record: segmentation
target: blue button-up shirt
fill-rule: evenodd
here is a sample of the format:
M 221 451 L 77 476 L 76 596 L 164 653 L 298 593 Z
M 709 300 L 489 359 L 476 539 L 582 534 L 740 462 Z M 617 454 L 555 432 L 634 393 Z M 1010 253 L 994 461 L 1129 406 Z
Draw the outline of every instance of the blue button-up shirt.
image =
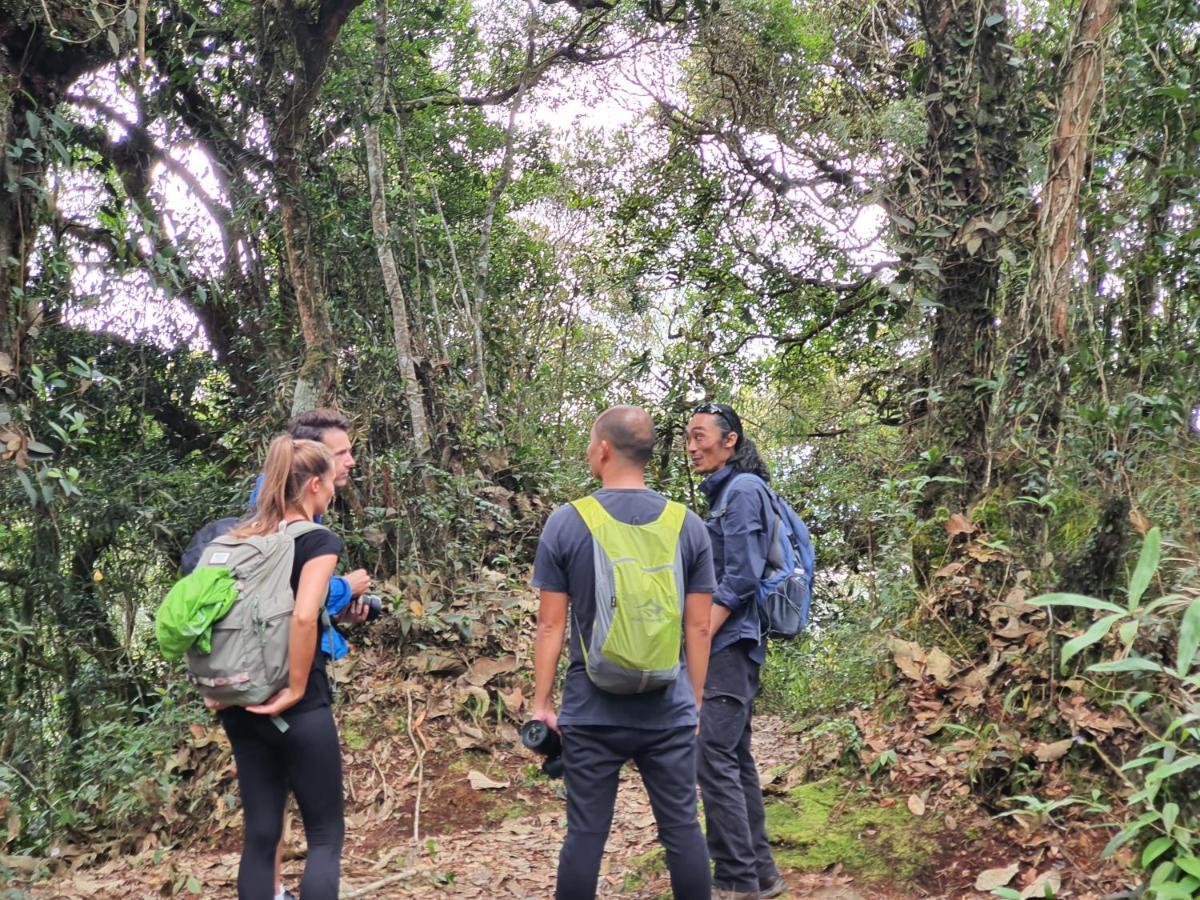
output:
M 713 558 L 718 584 L 712 600 L 730 610 L 730 616 L 712 638 L 712 653 L 741 641 L 752 642 L 749 657 L 759 664 L 765 662 L 765 642 L 760 627 L 757 597 L 757 587 L 766 567 L 772 519 L 772 512 L 765 486 L 757 477 L 741 479 L 732 494 L 721 496 L 735 471 L 727 465 L 706 478 L 699 487 L 709 501 L 710 513 L 706 521 L 713 547 Z

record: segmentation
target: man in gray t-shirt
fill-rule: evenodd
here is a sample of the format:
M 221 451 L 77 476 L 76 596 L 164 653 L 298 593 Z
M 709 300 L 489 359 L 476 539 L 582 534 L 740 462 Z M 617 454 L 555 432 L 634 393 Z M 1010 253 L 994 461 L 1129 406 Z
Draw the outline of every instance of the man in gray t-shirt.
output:
M 685 516 L 678 541 L 684 579 L 683 650 L 679 675 L 672 684 L 652 693 L 612 695 L 593 684 L 586 670 L 583 648 L 590 645 L 595 608 L 595 573 L 592 536 L 578 511 L 569 504 L 553 512 L 543 531 L 536 555 L 533 585 L 540 590 L 533 717 L 561 731 L 568 809 L 567 835 L 560 853 L 556 897 L 573 899 L 595 897 L 602 854 L 611 824 L 620 768 L 629 758 L 636 761 L 654 810 L 675 896 L 704 900 L 710 896 L 709 859 L 696 814 L 695 733 L 708 663 L 710 595 L 715 587 L 710 540 L 703 522 L 690 510 Z M 592 495 L 610 516 L 625 524 L 640 525 L 656 521 L 666 508 L 666 498 L 645 487 L 644 470 L 655 445 L 651 416 L 638 407 L 618 406 L 605 411 L 594 424 L 586 457 L 603 487 Z M 553 701 L 554 680 L 570 620 L 569 663 L 560 710 L 556 713 Z

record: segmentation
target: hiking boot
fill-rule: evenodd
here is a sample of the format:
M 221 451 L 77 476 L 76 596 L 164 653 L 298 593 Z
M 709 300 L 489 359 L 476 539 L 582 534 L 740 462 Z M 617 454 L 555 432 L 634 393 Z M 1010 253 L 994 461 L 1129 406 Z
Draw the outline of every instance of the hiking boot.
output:
M 764 900 L 781 896 L 788 890 L 788 886 L 782 876 L 777 874 L 772 878 L 760 882 L 758 897 Z
M 711 896 L 713 900 L 757 900 L 762 895 L 756 890 L 746 891 L 718 888 L 714 886 Z

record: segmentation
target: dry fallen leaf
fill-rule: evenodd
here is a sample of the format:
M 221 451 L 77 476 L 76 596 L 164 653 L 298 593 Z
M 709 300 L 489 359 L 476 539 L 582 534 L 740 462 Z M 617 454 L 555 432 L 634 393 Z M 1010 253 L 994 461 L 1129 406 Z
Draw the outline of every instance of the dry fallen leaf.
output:
M 498 675 L 515 671 L 517 664 L 515 657 L 507 656 L 496 659 L 479 659 L 471 665 L 466 677 L 469 683 L 476 686 L 482 686 Z
M 1061 876 L 1057 871 L 1049 870 L 1039 875 L 1034 881 L 1021 891 L 1020 897 L 1024 900 L 1031 900 L 1031 898 L 1039 898 L 1047 896 L 1047 888 L 1049 888 L 1049 896 L 1058 897 L 1061 887 Z
M 926 808 L 925 803 L 920 796 L 913 794 L 908 797 L 907 802 L 908 808 L 913 815 L 918 816 L 924 815 Z
M 1052 762 L 1059 759 L 1067 753 L 1073 742 L 1072 738 L 1069 738 L 1048 744 L 1041 743 L 1036 748 L 1034 752 L 1037 759 L 1042 762 Z
M 891 642 L 895 663 L 902 673 L 916 681 L 922 681 L 925 671 L 926 653 L 918 644 L 893 638 Z
M 948 535 L 953 536 L 960 534 L 970 534 L 977 530 L 977 526 L 972 523 L 961 513 L 954 513 L 949 518 L 945 526 Z
M 476 790 L 495 790 L 507 788 L 510 782 L 504 781 L 495 781 L 484 774 L 476 770 L 470 770 L 468 774 L 468 779 L 471 787 Z
M 995 868 L 982 871 L 977 877 L 974 886 L 977 891 L 988 891 L 1008 885 L 1019 870 L 1019 864 L 1015 863 L 1003 868 Z
M 947 654 L 937 648 L 933 648 L 927 653 L 926 672 L 932 676 L 938 685 L 943 687 L 950 686 L 950 676 L 954 666 L 953 661 Z

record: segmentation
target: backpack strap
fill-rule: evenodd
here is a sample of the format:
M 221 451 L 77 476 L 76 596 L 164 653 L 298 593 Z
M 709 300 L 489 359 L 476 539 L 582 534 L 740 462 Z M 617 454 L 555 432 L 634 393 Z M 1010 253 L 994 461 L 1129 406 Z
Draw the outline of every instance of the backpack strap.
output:
M 597 530 L 614 520 L 612 516 L 594 496 L 589 495 L 570 502 L 572 506 L 576 509 L 590 533 L 594 536 Z
M 718 496 L 716 501 L 712 506 L 709 513 L 709 518 L 720 518 L 727 512 L 729 499 L 736 485 L 754 482 L 763 488 L 767 495 L 769 503 L 774 507 L 772 491 L 765 481 L 755 474 L 746 472 L 738 472 L 733 474 Z
M 572 506 L 576 509 L 594 539 L 600 529 L 612 523 L 622 524 L 612 516 L 594 496 L 589 495 L 570 502 Z M 680 535 L 686 516 L 686 507 L 679 502 L 667 500 L 663 509 L 655 520 L 642 526 L 632 525 L 628 526 L 635 528 L 651 524 L 663 526 L 676 536 Z

